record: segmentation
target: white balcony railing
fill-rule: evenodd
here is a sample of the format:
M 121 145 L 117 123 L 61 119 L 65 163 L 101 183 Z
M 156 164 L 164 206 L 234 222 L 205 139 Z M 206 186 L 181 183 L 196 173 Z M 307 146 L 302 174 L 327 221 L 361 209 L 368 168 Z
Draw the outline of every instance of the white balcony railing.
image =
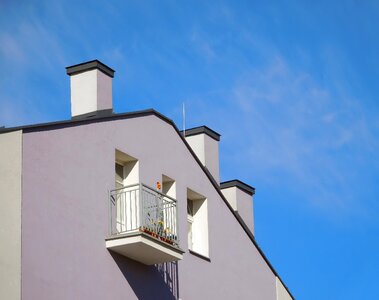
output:
M 176 200 L 153 189 L 143 184 L 134 184 L 110 191 L 110 232 L 111 236 L 134 234 L 138 232 L 143 233 L 173 246 L 178 247 L 179 242 L 178 235 L 178 226 L 176 206 Z

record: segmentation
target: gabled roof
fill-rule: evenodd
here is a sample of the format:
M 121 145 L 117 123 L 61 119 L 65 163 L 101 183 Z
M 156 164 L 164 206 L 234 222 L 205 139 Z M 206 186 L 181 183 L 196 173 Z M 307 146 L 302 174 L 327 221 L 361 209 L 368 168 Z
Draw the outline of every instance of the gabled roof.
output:
M 81 116 L 68 120 L 30 125 L 7 128 L 4 127 L 0 127 L 0 134 L 20 130 L 26 133 L 31 132 L 45 131 L 78 126 L 87 124 L 134 118 L 149 116 L 155 116 L 159 118 L 172 126 L 182 140 L 185 145 L 192 155 L 195 160 L 206 175 L 223 201 L 237 220 L 273 273 L 277 276 L 293 299 L 295 299 L 274 268 L 257 243 L 254 236 L 237 211 L 234 210 L 221 192 L 221 187 L 235 186 L 242 188 L 250 192 L 255 193 L 255 188 L 252 187 L 238 180 L 234 180 L 222 183 L 220 187 L 209 171 L 201 162 L 195 153 L 185 139 L 182 132 L 178 129 L 175 123 L 170 119 L 153 109 L 146 109 L 146 110 L 124 113 L 115 114 L 108 110 L 104 112 Z M 203 126 L 195 128 L 195 132 L 202 131 L 207 134 L 215 135 L 214 139 L 219 139 L 220 135 L 206 126 Z M 188 136 L 187 131 L 186 132 L 186 136 Z

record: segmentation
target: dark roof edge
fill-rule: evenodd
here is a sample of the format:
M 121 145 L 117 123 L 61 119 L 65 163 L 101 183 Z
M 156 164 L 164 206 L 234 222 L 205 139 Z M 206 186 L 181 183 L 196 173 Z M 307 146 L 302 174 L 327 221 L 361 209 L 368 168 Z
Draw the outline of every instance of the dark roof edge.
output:
M 259 246 L 254 236 L 243 220 L 239 215 L 238 212 L 234 211 L 234 210 L 230 204 L 226 199 L 222 193 L 220 188 L 214 178 L 205 166 L 201 162 L 192 149 L 186 140 L 181 131 L 179 131 L 174 122 L 171 123 L 184 143 L 187 147 L 190 152 L 199 165 L 203 170 L 213 186 L 214 186 L 219 195 L 236 219 L 240 224 L 243 229 L 253 243 L 260 254 L 270 269 L 273 273 L 281 282 L 291 297 L 295 299 L 290 291 L 272 265 Z
M 100 61 L 96 59 L 97 60 L 93 60 L 78 64 L 67 67 L 66 68 L 66 73 L 71 76 L 72 75 L 78 74 L 87 71 L 95 69 L 99 70 L 113 79 L 115 71 Z
M 111 120 L 115 120 L 132 118 L 145 116 L 150 115 L 154 115 L 166 122 L 170 124 L 175 126 L 174 122 L 170 119 L 153 109 L 147 109 L 145 110 L 125 113 L 104 115 L 96 115 L 92 117 L 84 118 L 76 118 L 68 120 L 52 122 L 21 126 L 6 128 L 0 128 L 0 134 L 19 130 L 23 130 L 25 133 L 29 132 L 49 130 L 60 129 L 60 128 L 69 127 L 98 122 L 102 122 Z
M 237 179 L 233 179 L 235 180 L 231 180 L 220 183 L 220 189 L 228 188 L 232 187 L 236 187 L 247 193 L 251 196 L 253 196 L 255 193 L 255 188 Z
M 195 135 L 202 134 L 202 133 L 206 134 L 210 137 L 216 140 L 216 141 L 220 141 L 220 137 L 221 135 L 215 131 L 204 125 L 202 126 L 196 127 L 188 129 L 181 131 L 182 134 L 185 134 L 185 137 L 193 136 Z

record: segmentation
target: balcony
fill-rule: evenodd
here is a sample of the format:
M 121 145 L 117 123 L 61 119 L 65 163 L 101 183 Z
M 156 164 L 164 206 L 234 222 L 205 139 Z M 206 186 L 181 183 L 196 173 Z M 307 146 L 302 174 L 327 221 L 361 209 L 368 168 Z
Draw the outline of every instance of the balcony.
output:
M 109 197 L 110 209 L 110 235 L 106 240 L 106 247 L 110 250 L 147 265 L 151 265 L 165 262 L 176 261 L 182 259 L 184 251 L 179 248 L 178 225 L 176 206 L 176 200 L 170 197 L 152 189 L 143 184 L 137 184 L 110 191 Z

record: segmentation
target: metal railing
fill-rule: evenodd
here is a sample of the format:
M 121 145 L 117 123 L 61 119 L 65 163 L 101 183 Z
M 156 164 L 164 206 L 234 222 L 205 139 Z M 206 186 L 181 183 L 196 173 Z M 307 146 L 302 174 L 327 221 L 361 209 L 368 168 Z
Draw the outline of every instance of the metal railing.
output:
M 153 189 L 143 184 L 136 184 L 123 187 L 119 189 L 111 190 L 109 194 L 110 204 L 110 235 L 116 235 L 137 232 L 143 232 L 172 245 L 178 246 L 179 241 L 178 236 L 178 227 L 176 205 L 176 200 Z

